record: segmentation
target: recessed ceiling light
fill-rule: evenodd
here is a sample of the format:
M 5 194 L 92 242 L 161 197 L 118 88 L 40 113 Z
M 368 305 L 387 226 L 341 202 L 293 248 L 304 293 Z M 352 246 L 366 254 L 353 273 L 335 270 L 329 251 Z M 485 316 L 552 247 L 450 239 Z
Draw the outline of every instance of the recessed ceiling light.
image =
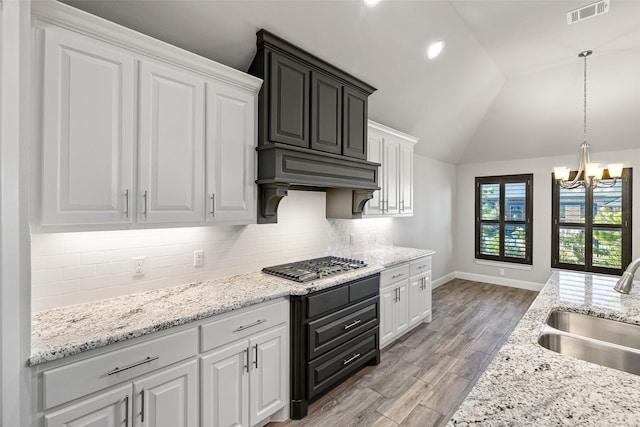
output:
M 439 56 L 443 49 L 445 44 L 444 41 L 437 41 L 430 44 L 427 51 L 427 56 L 429 60 L 434 59 L 438 56 Z
M 377 5 L 381 0 L 363 0 L 364 4 L 369 7 L 373 7 Z

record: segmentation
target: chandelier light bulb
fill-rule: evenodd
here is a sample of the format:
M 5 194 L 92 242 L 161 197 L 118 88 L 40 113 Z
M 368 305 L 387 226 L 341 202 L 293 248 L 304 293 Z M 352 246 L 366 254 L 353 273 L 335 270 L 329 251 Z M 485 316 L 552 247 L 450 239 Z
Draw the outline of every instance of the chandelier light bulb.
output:
M 609 164 L 608 166 L 609 176 L 612 178 L 619 178 L 622 176 L 623 164 L 619 163 L 614 163 L 616 164 Z
M 555 167 L 554 169 L 554 173 L 555 179 L 565 181 L 569 179 L 570 172 L 569 168 L 565 167 Z

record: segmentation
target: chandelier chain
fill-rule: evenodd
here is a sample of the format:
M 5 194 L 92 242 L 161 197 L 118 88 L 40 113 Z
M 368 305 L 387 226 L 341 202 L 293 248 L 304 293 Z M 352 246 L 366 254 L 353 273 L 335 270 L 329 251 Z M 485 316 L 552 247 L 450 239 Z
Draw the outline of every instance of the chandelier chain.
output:
M 584 106 L 583 137 L 583 141 L 586 142 L 587 140 L 587 55 L 584 55 Z

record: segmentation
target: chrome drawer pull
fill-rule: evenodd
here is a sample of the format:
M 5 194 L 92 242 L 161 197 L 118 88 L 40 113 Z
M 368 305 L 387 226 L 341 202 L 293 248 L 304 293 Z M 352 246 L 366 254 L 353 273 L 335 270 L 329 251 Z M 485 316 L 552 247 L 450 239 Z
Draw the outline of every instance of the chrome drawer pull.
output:
M 359 324 L 362 321 L 359 319 L 348 325 L 344 325 L 344 330 L 347 330 Z
M 249 371 L 249 349 L 248 347 L 242 352 L 245 352 L 246 356 L 246 361 L 243 367 L 243 369 L 246 369 L 247 374 Z
M 111 371 L 107 373 L 108 376 L 113 375 L 132 368 L 151 362 L 159 359 L 159 356 L 154 356 L 152 357 L 150 356 L 143 360 L 121 368 L 117 367 Z
M 393 275 L 391 278 L 391 279 L 395 279 L 403 276 L 405 274 L 401 273 L 397 275 Z
M 422 269 L 427 267 L 426 263 L 425 265 L 421 265 L 417 268 L 419 269 Z
M 361 355 L 362 354 L 358 353 L 356 354 L 355 354 L 350 358 L 346 360 L 343 361 L 343 365 L 346 365 L 350 363 L 361 356 Z
M 247 329 L 261 324 L 267 322 L 267 319 L 260 319 L 255 322 L 248 325 L 241 326 L 239 327 L 235 330 L 232 332 L 239 332 Z

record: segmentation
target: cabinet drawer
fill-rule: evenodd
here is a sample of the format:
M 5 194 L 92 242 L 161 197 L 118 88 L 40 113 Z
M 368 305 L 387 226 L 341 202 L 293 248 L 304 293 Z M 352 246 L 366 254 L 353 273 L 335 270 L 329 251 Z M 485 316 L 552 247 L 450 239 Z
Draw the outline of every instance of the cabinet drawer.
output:
M 205 352 L 220 346 L 245 337 L 269 328 L 276 325 L 286 322 L 289 316 L 289 306 L 288 301 L 284 300 L 276 303 L 268 303 L 245 309 L 239 312 L 227 315 L 221 319 L 213 321 L 200 327 L 201 345 L 200 352 Z
M 374 296 L 379 294 L 380 285 L 379 282 L 379 275 L 374 276 L 370 277 L 360 280 L 349 285 L 349 298 L 350 302 L 354 302 L 369 297 Z
M 188 330 L 138 344 L 50 370 L 43 373 L 43 409 L 48 409 L 71 400 L 97 391 L 196 355 L 198 351 L 197 346 L 197 329 L 193 328 Z
M 309 323 L 307 326 L 308 348 L 308 361 L 321 355 L 367 330 L 378 325 L 379 301 L 378 295 L 353 306 L 348 307 L 335 313 Z
M 377 356 L 378 350 L 378 328 L 375 328 L 370 331 L 340 346 L 328 353 L 307 364 L 308 374 L 308 394 L 310 400 L 314 398 L 358 369 Z
M 409 277 L 410 271 L 409 264 L 405 263 L 395 267 L 387 268 L 381 272 L 380 286 L 381 288 L 393 283 L 410 278 Z
M 432 269 L 432 257 L 424 257 L 413 261 L 410 264 L 410 275 L 412 276 L 424 273 Z
M 331 311 L 349 303 L 349 286 L 342 286 L 340 287 L 331 289 L 326 291 L 322 291 L 308 297 L 308 309 L 307 317 L 312 318 L 323 313 Z

